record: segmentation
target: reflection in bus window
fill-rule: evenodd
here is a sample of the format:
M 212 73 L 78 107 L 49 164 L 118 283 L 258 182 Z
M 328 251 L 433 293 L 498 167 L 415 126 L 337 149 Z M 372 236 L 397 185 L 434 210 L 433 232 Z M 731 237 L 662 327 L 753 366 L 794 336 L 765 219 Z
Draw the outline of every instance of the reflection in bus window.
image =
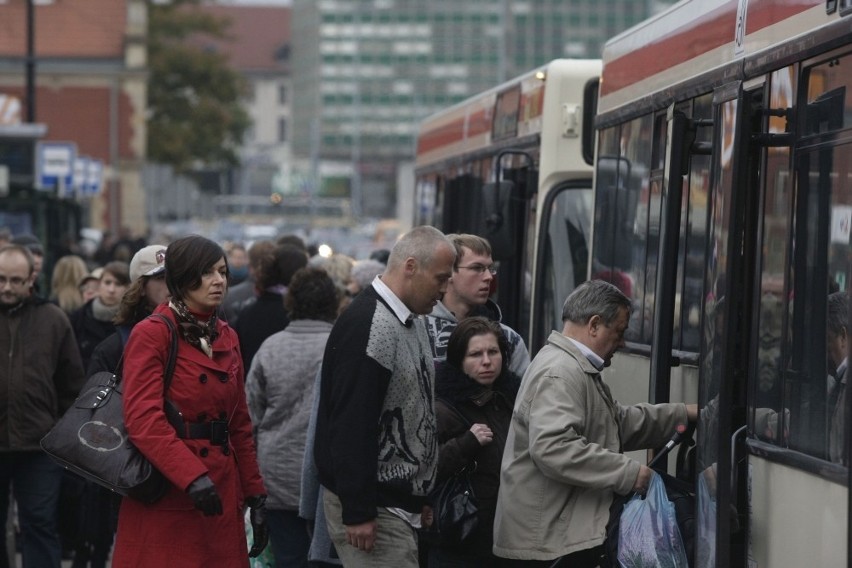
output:
M 831 451 L 830 442 L 838 439 L 831 425 L 837 404 L 837 379 L 840 362 L 830 355 L 829 294 L 848 291 L 846 271 L 850 260 L 849 222 L 852 218 L 852 146 L 821 135 L 842 129 L 847 106 L 845 86 L 850 79 L 841 73 L 843 59 L 833 59 L 827 63 L 814 66 L 805 74 L 809 104 L 802 114 L 802 125 L 808 146 L 799 150 L 796 159 L 798 189 L 794 192 L 791 184 L 789 147 L 770 147 L 766 151 L 762 214 L 763 222 L 759 317 L 757 324 L 757 383 L 754 388 L 756 408 L 773 409 L 775 421 L 765 422 L 756 410 L 752 420 L 756 435 L 764 440 L 826 460 L 839 461 L 841 456 Z M 770 106 L 774 109 L 789 108 L 796 85 L 796 71 L 791 66 L 771 74 Z M 779 131 L 781 127 L 770 122 L 770 131 Z
M 574 288 L 585 280 L 585 272 L 576 269 L 588 265 L 588 246 L 591 230 L 590 224 L 593 196 L 591 189 L 581 190 L 565 188 L 557 193 L 550 206 L 547 217 L 545 248 L 542 261 L 545 268 L 543 279 L 545 290 L 543 296 L 545 305 L 542 312 L 545 316 L 541 321 L 543 337 L 547 337 L 552 330 L 560 330 L 562 326 L 562 302 Z
M 828 296 L 832 291 L 847 291 L 846 268 L 849 261 L 849 219 L 852 214 L 852 145 L 825 146 L 800 155 L 801 170 L 797 216 L 804 226 L 795 231 L 793 289 L 790 300 L 792 321 L 789 354 L 784 360 L 789 360 L 783 395 L 790 414 L 790 446 L 812 455 L 828 459 L 829 397 L 831 383 L 836 370 L 828 365 L 826 340 Z M 815 223 L 818 214 L 820 221 Z
M 602 132 L 600 137 L 596 189 L 596 212 L 592 269 L 592 277 L 607 280 L 619 287 L 634 303 L 626 340 L 636 342 L 649 342 L 653 314 L 646 310 L 646 297 L 653 294 L 654 280 L 646 280 L 649 248 L 653 249 L 650 260 L 654 262 L 659 234 L 660 205 L 659 192 L 654 200 L 648 175 L 651 159 L 652 116 L 642 116 L 618 127 Z
M 710 174 L 710 156 L 696 154 L 691 157 L 688 180 L 685 185 L 686 194 L 682 201 L 683 210 L 681 220 L 678 266 L 677 297 L 675 304 L 675 314 L 673 348 L 698 353 L 700 340 L 699 326 L 702 297 L 703 260 L 707 243 L 708 198 Z M 695 99 L 691 113 L 692 119 L 710 119 L 712 115 L 712 95 L 708 94 Z M 712 128 L 698 128 L 696 141 L 709 143 L 712 139 Z
M 782 146 L 767 149 L 763 194 L 763 210 L 762 259 L 757 329 L 757 382 L 754 388 L 756 407 L 772 409 L 777 413 L 782 409 L 781 400 L 782 340 L 787 334 L 783 333 L 786 320 L 785 266 L 791 266 L 789 242 L 792 235 L 791 225 L 793 218 L 789 213 L 792 209 L 789 167 L 790 149 Z M 791 104 L 796 74 L 791 66 L 773 73 L 770 79 L 770 109 L 787 109 Z M 758 425 L 754 434 L 765 440 L 783 443 L 783 432 L 787 425 L 776 421 Z M 775 133 L 784 132 L 787 123 L 780 117 L 771 117 L 768 130 Z

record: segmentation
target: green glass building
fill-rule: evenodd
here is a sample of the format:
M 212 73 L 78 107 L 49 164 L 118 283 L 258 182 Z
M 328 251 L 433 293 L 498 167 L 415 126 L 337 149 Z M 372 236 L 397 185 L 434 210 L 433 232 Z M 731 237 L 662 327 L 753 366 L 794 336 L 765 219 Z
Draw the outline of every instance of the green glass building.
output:
M 354 216 L 394 217 L 397 191 L 404 191 L 414 154 L 418 120 L 553 59 L 563 57 L 598 58 L 605 40 L 673 2 L 652 2 L 641 0 L 424 0 L 294 0 L 292 18 L 292 148 L 295 172 L 309 190 L 320 196 L 352 196 Z

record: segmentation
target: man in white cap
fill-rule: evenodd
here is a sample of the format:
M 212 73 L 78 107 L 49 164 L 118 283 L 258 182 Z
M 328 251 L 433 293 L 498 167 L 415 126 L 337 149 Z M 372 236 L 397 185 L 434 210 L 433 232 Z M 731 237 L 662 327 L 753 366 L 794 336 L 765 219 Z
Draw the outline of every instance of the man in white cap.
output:
M 129 271 L 131 282 L 135 282 L 142 276 L 151 277 L 162 273 L 166 270 L 164 265 L 167 246 L 163 245 L 149 245 L 139 250 L 131 259 Z

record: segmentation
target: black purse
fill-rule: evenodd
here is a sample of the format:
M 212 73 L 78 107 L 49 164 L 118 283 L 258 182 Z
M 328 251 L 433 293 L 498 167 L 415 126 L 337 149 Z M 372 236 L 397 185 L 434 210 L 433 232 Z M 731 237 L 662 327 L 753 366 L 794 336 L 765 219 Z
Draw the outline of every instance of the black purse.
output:
M 470 466 L 466 466 L 456 472 L 448 479 L 436 487 L 430 494 L 430 500 L 433 511 L 433 521 L 430 530 L 437 533 L 437 540 L 440 544 L 449 545 L 457 545 L 462 543 L 472 535 L 478 526 L 479 522 L 479 507 L 471 482 L 471 475 L 476 471 L 476 461 Z M 470 427 L 470 422 L 452 405 L 444 401 L 449 408 Z
M 153 503 L 166 494 L 170 483 L 139 451 L 130 441 L 124 422 L 121 385 L 121 369 L 123 353 L 116 372 L 101 371 L 93 374 L 87 381 L 75 402 L 40 442 L 42 449 L 59 464 L 82 477 L 123 496 L 127 496 L 149 504 Z M 171 341 L 168 360 L 164 375 L 164 394 L 168 391 L 173 376 L 177 351 L 177 332 L 171 320 L 159 314 L 152 314 L 166 322 L 170 330 Z

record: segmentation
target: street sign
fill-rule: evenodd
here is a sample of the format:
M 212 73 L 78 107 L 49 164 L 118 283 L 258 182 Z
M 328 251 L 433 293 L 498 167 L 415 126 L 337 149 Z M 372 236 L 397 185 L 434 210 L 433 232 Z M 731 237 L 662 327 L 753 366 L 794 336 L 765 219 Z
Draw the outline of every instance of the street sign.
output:
M 73 179 L 73 188 L 72 195 L 82 196 L 86 194 L 88 178 L 88 173 L 89 163 L 91 159 L 87 156 L 79 156 L 74 160 Z
M 66 188 L 73 188 L 74 163 L 77 155 L 77 147 L 75 143 L 69 142 L 51 142 L 45 141 L 36 143 L 36 188 L 45 191 L 57 191 L 61 196 L 65 196 Z
M 103 161 L 89 158 L 88 160 L 86 174 L 86 180 L 84 186 L 84 195 L 93 196 L 99 194 L 101 191 L 103 183 Z

